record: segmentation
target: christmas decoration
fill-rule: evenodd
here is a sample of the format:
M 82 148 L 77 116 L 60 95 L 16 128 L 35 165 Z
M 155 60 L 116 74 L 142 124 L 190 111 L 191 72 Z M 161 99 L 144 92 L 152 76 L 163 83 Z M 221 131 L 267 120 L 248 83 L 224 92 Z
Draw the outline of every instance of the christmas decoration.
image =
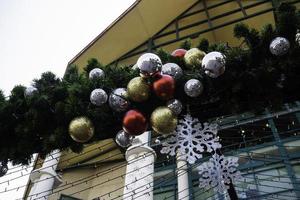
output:
M 26 88 L 24 92 L 24 96 L 27 97 L 31 97 L 32 96 L 38 91 L 37 88 L 30 86 Z
M 151 125 L 153 130 L 158 133 L 163 134 L 168 134 L 172 132 L 176 127 L 177 123 L 177 119 L 174 114 L 173 116 L 172 110 L 167 107 L 158 107 L 152 112 L 151 117 Z
M 173 78 L 171 76 L 167 75 L 160 75 L 158 79 L 159 80 L 154 81 L 153 85 L 153 89 L 156 95 L 160 98 L 164 100 L 167 100 L 172 98 L 175 90 L 175 82 Z
M 202 93 L 204 88 L 203 85 L 199 80 L 195 79 L 191 79 L 187 81 L 184 86 L 184 90 L 187 95 L 191 97 L 196 97 L 198 96 Z
M 134 136 L 139 135 L 146 131 L 147 127 L 147 121 L 143 114 L 136 110 L 129 110 L 125 115 L 123 119 L 123 130 L 127 133 Z
M 183 75 L 183 72 L 181 68 L 175 63 L 167 63 L 162 66 L 162 74 L 164 74 L 172 76 L 175 80 L 179 80 Z
M 137 102 L 141 102 L 145 101 L 149 98 L 150 92 L 150 88 L 147 82 L 141 77 L 135 77 L 128 83 L 127 88 L 128 95 L 131 100 Z
M 100 88 L 93 90 L 90 95 L 90 99 L 91 103 L 97 106 L 100 106 L 107 102 L 108 97 L 106 93 L 103 89 L 98 89 Z
M 161 153 L 165 154 L 169 154 L 171 156 L 175 156 L 177 151 L 183 155 L 190 164 L 194 164 L 197 159 L 202 158 L 202 152 L 213 152 L 217 149 L 221 148 L 221 144 L 219 143 L 219 139 L 217 136 L 217 124 L 212 124 L 204 123 L 202 126 L 197 118 L 192 118 L 189 114 L 184 116 L 184 118 L 180 120 L 176 128 L 176 132 L 175 130 L 168 139 L 162 142 L 162 146 Z
M 118 145 L 123 148 L 126 148 L 130 146 L 132 142 L 133 137 L 126 133 L 125 131 L 121 130 L 117 133 L 115 140 Z
M 155 73 L 161 70 L 162 63 L 159 57 L 156 55 L 152 53 L 146 53 L 139 57 L 139 58 L 137 62 L 137 65 L 139 69 L 142 76 L 147 76 L 145 77 L 151 76 Z
M 167 103 L 167 107 L 170 108 L 174 115 L 179 115 L 181 113 L 182 109 L 182 103 L 177 99 L 172 99 L 173 100 L 169 100 Z
M 222 53 L 213 51 L 215 52 L 211 52 L 204 56 L 203 60 L 202 61 L 202 66 L 205 72 L 208 76 L 212 78 L 216 78 L 224 73 L 225 69 L 225 57 Z
M 0 162 L 0 177 L 4 176 L 7 172 L 8 170 L 7 162 L 2 162 L 4 161 Z
M 74 141 L 82 143 L 86 142 L 92 138 L 94 134 L 94 128 L 92 123 L 88 118 L 84 117 L 79 117 L 74 119 L 70 122 L 69 129 L 69 133 L 71 137 Z
M 276 37 L 276 38 L 271 41 L 273 42 L 271 42 L 269 47 L 270 51 L 273 55 L 280 56 L 284 55 L 285 54 L 289 51 L 290 45 L 289 41 L 286 38 L 282 37 Z
M 184 56 L 185 63 L 190 66 L 200 66 L 202 62 L 203 57 L 206 55 L 205 52 L 202 51 L 196 48 L 191 48 L 193 49 L 188 50 Z
M 129 105 L 129 103 L 127 99 L 128 97 L 127 92 L 125 88 L 120 88 L 113 90 L 109 97 L 109 104 L 112 109 L 118 112 L 126 111 L 128 109 Z
M 213 188 L 217 193 L 218 191 L 221 195 L 222 194 L 229 188 L 228 183 L 229 185 L 231 181 L 234 181 L 241 178 L 241 175 L 238 169 L 238 158 L 234 157 L 229 157 L 227 158 L 222 155 L 219 155 L 215 153 L 209 160 L 209 161 L 202 164 L 198 167 L 198 172 L 200 176 L 199 183 L 199 187 L 202 188 L 208 188 L 206 189 Z
M 175 50 L 170 54 L 175 57 L 183 58 L 187 51 L 184 49 L 177 49 Z
M 103 70 L 99 68 L 96 68 L 92 70 L 89 72 L 89 79 L 100 78 L 104 78 L 105 76 L 104 71 Z

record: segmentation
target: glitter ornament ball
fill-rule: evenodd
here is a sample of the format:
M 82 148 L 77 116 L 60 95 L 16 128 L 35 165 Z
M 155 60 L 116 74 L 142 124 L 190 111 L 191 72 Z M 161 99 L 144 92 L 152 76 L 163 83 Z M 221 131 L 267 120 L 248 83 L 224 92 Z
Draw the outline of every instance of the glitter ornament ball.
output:
M 86 142 L 92 138 L 94 134 L 94 128 L 92 123 L 88 118 L 84 117 L 79 117 L 72 120 L 69 125 L 69 133 L 71 137 L 74 141 L 82 143 Z
M 225 57 L 222 53 L 214 51 L 209 53 L 203 58 L 202 63 L 202 67 L 207 75 L 212 78 L 216 78 L 223 74 L 225 71 Z
M 181 113 L 182 109 L 182 107 L 183 107 L 181 102 L 180 101 L 176 99 L 171 99 L 173 100 L 169 100 L 166 105 L 167 105 L 168 108 L 172 110 L 170 111 L 172 111 L 174 115 L 179 115 Z
M 90 95 L 90 99 L 91 103 L 97 106 L 100 106 L 107 102 L 108 97 L 106 93 L 103 89 L 98 89 L 100 88 L 93 90 Z
M 195 79 L 191 79 L 187 81 L 184 87 L 184 90 L 187 95 L 191 97 L 196 97 L 200 95 L 203 91 L 204 88 L 203 85 L 199 80 Z
M 174 131 L 177 125 L 177 119 L 170 108 L 166 107 L 158 107 L 152 112 L 151 117 L 151 125 L 153 130 L 158 133 L 163 134 L 168 134 Z
M 175 63 L 167 63 L 162 66 L 162 74 L 164 74 L 172 76 L 175 80 L 179 80 L 183 75 L 183 71 L 180 66 L 179 66 Z
M 184 49 L 178 49 L 174 50 L 171 54 L 174 58 L 175 57 L 183 58 L 187 51 Z
M 136 110 L 129 110 L 125 115 L 123 119 L 123 130 L 127 133 L 134 136 L 139 135 L 145 132 L 147 128 L 147 121 L 143 114 L 140 112 Z
M 202 62 L 203 57 L 207 54 L 206 53 L 202 51 L 197 48 L 193 48 L 189 50 L 188 50 L 184 56 L 185 63 L 189 66 L 200 66 Z
M 167 100 L 172 98 L 174 94 L 175 88 L 175 82 L 173 78 L 171 76 L 167 75 L 161 75 L 158 77 L 160 77 L 159 79 L 153 82 L 153 90 L 156 95 L 157 96 L 161 99 L 163 100 Z
M 131 79 L 127 86 L 128 97 L 133 101 L 137 102 L 141 102 L 145 101 L 149 98 L 150 94 L 150 87 L 146 80 L 141 77 L 136 77 L 132 79 Z
M 26 88 L 24 92 L 24 96 L 26 97 L 30 97 L 34 95 L 36 93 L 37 93 L 38 90 L 36 90 L 38 89 L 32 86 L 30 86 Z
M 160 58 L 156 55 L 152 53 L 146 53 L 139 57 L 139 58 L 137 61 L 137 67 L 139 68 L 141 76 L 143 76 L 147 77 L 151 76 L 157 72 L 161 70 L 162 63 Z
M 110 95 L 108 101 L 110 106 L 114 111 L 121 112 L 126 111 L 128 109 L 130 102 L 129 104 L 127 91 L 125 88 L 118 88 L 114 90 L 113 91 Z
M 271 42 L 269 47 L 270 51 L 273 55 L 280 56 L 284 55 L 285 54 L 289 51 L 290 45 L 289 41 L 286 38 L 282 37 L 276 37 L 276 38 L 271 41 L 273 42 Z
M 126 148 L 130 146 L 132 142 L 133 137 L 131 136 L 123 130 L 120 130 L 117 134 L 115 138 L 116 143 L 121 147 L 124 148 Z
M 89 72 L 89 79 L 102 78 L 106 77 L 105 76 L 105 74 L 103 70 L 99 68 L 95 68 Z

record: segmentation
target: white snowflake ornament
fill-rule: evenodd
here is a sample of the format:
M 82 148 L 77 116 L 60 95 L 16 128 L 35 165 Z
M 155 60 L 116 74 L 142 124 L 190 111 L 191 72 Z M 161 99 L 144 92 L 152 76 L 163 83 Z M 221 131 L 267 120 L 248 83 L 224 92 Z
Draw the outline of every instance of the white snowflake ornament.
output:
M 198 167 L 198 172 L 200 176 L 199 181 L 199 187 L 202 188 L 204 187 L 208 189 L 212 188 L 217 192 L 222 193 L 229 188 L 228 183 L 229 185 L 231 181 L 234 181 L 241 178 L 241 175 L 239 170 L 237 169 L 238 165 L 238 158 L 234 157 L 229 157 L 225 158 L 222 154 L 221 156 L 215 153 L 209 161 L 202 164 Z
M 204 123 L 202 127 L 202 125 L 197 118 L 192 118 L 189 114 L 184 116 L 184 119 L 181 120 L 180 119 L 175 131 L 163 142 L 162 141 L 162 146 L 161 153 L 165 154 L 169 154 L 171 156 L 175 156 L 176 152 L 180 153 L 181 157 L 187 160 L 191 164 L 195 163 L 196 159 L 202 158 L 202 153 L 206 151 L 207 152 L 212 152 L 221 147 L 221 145 L 217 136 L 217 124 L 212 124 Z

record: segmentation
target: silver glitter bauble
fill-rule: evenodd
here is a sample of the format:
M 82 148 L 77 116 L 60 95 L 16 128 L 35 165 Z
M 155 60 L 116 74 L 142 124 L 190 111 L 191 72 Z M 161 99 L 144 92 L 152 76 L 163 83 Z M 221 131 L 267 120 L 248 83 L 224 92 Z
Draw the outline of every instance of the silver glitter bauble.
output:
M 100 78 L 104 78 L 105 76 L 105 74 L 103 70 L 99 68 L 96 68 L 94 69 L 89 72 L 89 79 Z
M 120 146 L 120 147 L 125 148 L 129 147 L 132 143 L 133 137 L 126 133 L 125 131 L 121 130 L 117 133 L 117 134 L 115 138 L 116 143 Z
M 4 176 L 7 172 L 8 171 L 8 167 L 6 162 L 0 162 L 0 177 Z
M 225 57 L 222 53 L 214 51 L 215 52 L 211 52 L 205 55 L 202 61 L 202 66 L 205 72 L 208 76 L 212 78 L 216 78 L 221 75 L 225 72 L 225 66 L 226 62 L 225 61 Z
M 178 80 L 183 76 L 183 72 L 180 66 L 179 66 L 175 63 L 167 63 L 162 66 L 162 74 L 170 75 L 171 76 L 176 80 Z
M 187 95 L 191 97 L 196 97 L 200 95 L 203 91 L 204 88 L 202 83 L 199 80 L 195 79 L 191 79 L 189 80 L 185 83 L 184 90 Z
M 129 101 L 127 99 L 127 90 L 124 88 L 118 88 L 114 90 L 113 91 L 109 97 L 109 104 L 112 109 L 118 112 L 122 112 L 127 110 L 129 106 Z
M 178 115 L 181 113 L 182 109 L 182 104 L 179 100 L 175 99 L 171 99 L 173 100 L 169 100 L 167 103 L 167 107 L 171 109 L 173 113 L 173 114 Z
M 32 96 L 38 91 L 37 88 L 33 87 L 34 86 L 30 86 L 26 88 L 24 92 L 24 96 L 27 97 L 31 97 Z
M 146 53 L 139 57 L 139 58 L 136 63 L 138 68 L 139 68 L 141 76 L 150 76 L 157 72 L 161 70 L 162 63 L 160 58 L 156 55 L 152 53 Z
M 273 55 L 280 56 L 285 54 L 289 51 L 290 45 L 289 41 L 286 38 L 282 37 L 276 37 L 276 38 L 271 41 L 273 42 L 271 42 L 269 47 L 270 51 Z
M 103 89 L 96 89 L 92 91 L 90 97 L 90 99 L 91 103 L 97 106 L 100 106 L 107 102 L 108 97 L 106 93 Z

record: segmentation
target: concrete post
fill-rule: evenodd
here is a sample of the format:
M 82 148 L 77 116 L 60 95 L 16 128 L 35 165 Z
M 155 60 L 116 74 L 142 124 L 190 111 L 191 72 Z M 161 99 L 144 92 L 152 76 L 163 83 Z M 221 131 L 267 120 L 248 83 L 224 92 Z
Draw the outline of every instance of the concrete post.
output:
M 178 199 L 183 200 L 189 200 L 189 187 L 188 168 L 188 164 L 184 156 L 177 152 L 176 163 L 177 161 L 177 175 L 178 193 Z

